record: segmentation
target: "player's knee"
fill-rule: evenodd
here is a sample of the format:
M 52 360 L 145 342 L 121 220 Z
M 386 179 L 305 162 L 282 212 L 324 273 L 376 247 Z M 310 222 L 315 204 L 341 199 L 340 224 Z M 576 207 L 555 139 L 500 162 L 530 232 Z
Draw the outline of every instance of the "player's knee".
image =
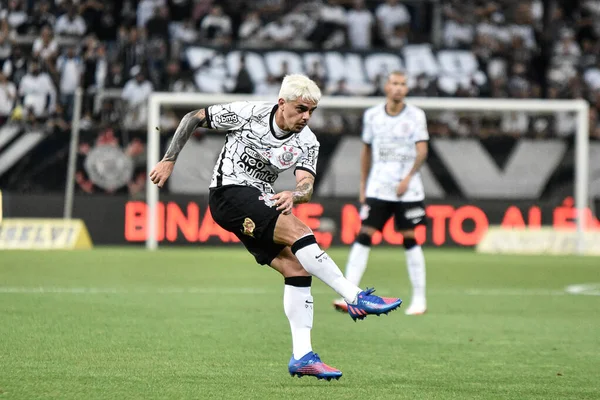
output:
M 311 237 L 314 238 L 314 235 L 312 230 L 306 226 L 305 225 L 303 226 L 298 226 L 294 228 L 294 229 L 290 231 L 290 245 L 293 245 L 292 246 L 302 239 L 307 237 Z
M 417 246 L 417 242 L 415 238 L 408 237 L 405 237 L 403 241 L 403 245 L 406 250 L 409 250 Z
M 313 234 L 312 230 L 304 223 L 293 215 L 282 215 L 279 216 L 274 231 L 274 238 L 275 242 L 291 246 L 297 241 L 302 238 Z
M 356 242 L 362 245 L 367 246 L 371 246 L 372 244 L 372 236 L 366 233 L 362 232 L 360 232 L 357 237 L 356 240 Z
M 296 240 L 297 239 L 304 237 L 308 235 L 313 235 L 313 231 L 308 226 L 303 223 L 299 224 L 295 227 Z

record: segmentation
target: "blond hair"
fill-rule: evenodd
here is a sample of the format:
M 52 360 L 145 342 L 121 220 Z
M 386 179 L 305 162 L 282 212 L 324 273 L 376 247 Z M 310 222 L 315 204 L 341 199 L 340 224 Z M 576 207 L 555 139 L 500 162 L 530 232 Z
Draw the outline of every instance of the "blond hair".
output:
M 279 97 L 287 101 L 293 101 L 300 98 L 306 101 L 310 101 L 316 103 L 320 101 L 322 95 L 320 90 L 316 83 L 305 75 L 297 74 L 293 74 L 291 75 L 286 75 L 284 78 L 280 88 Z

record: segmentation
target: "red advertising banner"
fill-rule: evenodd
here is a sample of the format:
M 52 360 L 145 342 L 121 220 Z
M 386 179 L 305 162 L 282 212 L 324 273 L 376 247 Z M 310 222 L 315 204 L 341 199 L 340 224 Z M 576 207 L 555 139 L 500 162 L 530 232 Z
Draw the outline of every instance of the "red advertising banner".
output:
M 491 224 L 506 227 L 541 227 L 544 220 L 556 228 L 575 229 L 575 221 L 576 211 L 569 197 L 562 205 L 553 208 L 545 207 L 544 213 L 541 207 L 533 205 L 527 207 L 512 205 L 489 207 L 470 204 L 457 205 L 443 204 L 431 204 L 426 207 L 427 225 L 417 228 L 417 238 L 420 243 L 427 243 L 438 246 L 446 245 L 473 246 L 479 242 Z M 239 241 L 235 235 L 222 229 L 213 220 L 207 205 L 192 202 L 182 205 L 176 202 L 159 203 L 158 212 L 158 241 L 178 243 L 185 242 L 189 243 L 206 242 L 234 243 Z M 315 235 L 320 244 L 327 247 L 333 244 L 352 244 L 360 227 L 359 209 L 355 204 L 326 201 L 299 205 L 294 208 L 294 214 L 315 231 Z M 128 242 L 146 241 L 147 205 L 140 201 L 132 201 L 125 204 L 124 238 Z M 403 238 L 395 229 L 391 218 L 386 224 L 382 232 L 374 235 L 373 244 L 402 245 Z M 600 229 L 600 223 L 588 209 L 585 216 L 588 229 Z
M 418 229 L 418 241 L 433 246 L 475 246 L 491 225 L 501 225 L 507 227 L 531 227 L 550 226 L 566 229 L 575 229 L 575 211 L 571 197 L 558 204 L 527 201 L 503 201 L 495 200 L 471 202 L 461 201 L 430 201 L 426 207 L 427 225 Z M 73 217 L 84 220 L 94 245 L 120 245 L 129 244 L 142 245 L 146 239 L 147 207 L 144 201 L 131 200 L 124 196 L 99 196 L 77 195 L 74 204 Z M 164 244 L 193 245 L 204 243 L 213 245 L 238 243 L 236 236 L 220 228 L 213 220 L 205 197 L 164 195 L 158 209 L 158 240 Z M 322 246 L 352 244 L 360 227 L 359 207 L 357 203 L 330 198 L 321 198 L 314 202 L 296 206 L 293 213 L 311 228 Z M 3 193 L 3 213 L 5 218 L 62 218 L 64 199 L 63 195 L 30 195 Z M 374 236 L 374 243 L 381 244 L 397 245 L 402 243 L 403 238 L 394 228 L 392 221 L 388 221 L 381 233 Z M 586 227 L 600 230 L 600 223 L 588 209 L 586 215 Z

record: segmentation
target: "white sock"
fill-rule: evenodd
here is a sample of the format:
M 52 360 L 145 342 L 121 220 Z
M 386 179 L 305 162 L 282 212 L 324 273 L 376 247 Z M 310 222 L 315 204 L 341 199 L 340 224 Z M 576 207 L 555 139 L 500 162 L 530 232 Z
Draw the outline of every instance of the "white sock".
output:
M 405 251 L 408 274 L 412 285 L 412 303 L 418 302 L 417 303 L 425 304 L 426 275 L 424 255 L 421 246 L 417 245 L 408 250 Z
M 284 297 L 283 297 L 285 313 L 289 321 L 292 335 L 293 351 L 293 357 L 297 360 L 301 358 L 308 353 L 312 351 L 311 338 L 311 331 L 313 323 L 313 300 L 310 287 L 301 287 L 286 285 L 284 287 Z
M 347 303 L 352 304 L 356 304 L 357 296 L 361 289 L 357 286 L 346 279 L 336 264 L 316 243 L 313 235 L 311 240 L 304 237 L 299 240 L 291 247 L 300 263 L 306 271 L 312 275 L 317 277 L 344 298 Z M 299 241 L 304 241 L 304 244 L 298 249 L 294 249 Z M 314 243 L 306 245 L 311 242 Z
M 357 286 L 360 286 L 360 282 L 365 271 L 367 266 L 370 251 L 370 247 L 357 242 L 355 242 L 352 246 L 346 266 L 346 272 L 345 276 L 350 282 Z

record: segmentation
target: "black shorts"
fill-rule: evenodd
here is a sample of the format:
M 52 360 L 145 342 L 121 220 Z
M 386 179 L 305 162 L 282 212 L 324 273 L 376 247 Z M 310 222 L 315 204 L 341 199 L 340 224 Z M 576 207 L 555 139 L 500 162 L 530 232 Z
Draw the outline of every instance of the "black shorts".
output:
M 393 214 L 394 217 L 395 227 L 397 231 L 414 229 L 417 226 L 426 224 L 425 214 L 425 206 L 423 201 L 411 202 L 396 202 L 381 200 L 373 198 L 366 198 L 366 204 L 360 209 L 360 215 L 363 226 L 369 226 L 381 231 L 386 223 Z
M 210 188 L 209 205 L 213 220 L 226 230 L 235 234 L 255 258 L 258 264 L 269 265 L 286 246 L 273 242 L 275 225 L 280 212 L 274 207 L 267 206 L 263 200 L 261 191 L 253 187 L 228 185 L 217 188 Z

